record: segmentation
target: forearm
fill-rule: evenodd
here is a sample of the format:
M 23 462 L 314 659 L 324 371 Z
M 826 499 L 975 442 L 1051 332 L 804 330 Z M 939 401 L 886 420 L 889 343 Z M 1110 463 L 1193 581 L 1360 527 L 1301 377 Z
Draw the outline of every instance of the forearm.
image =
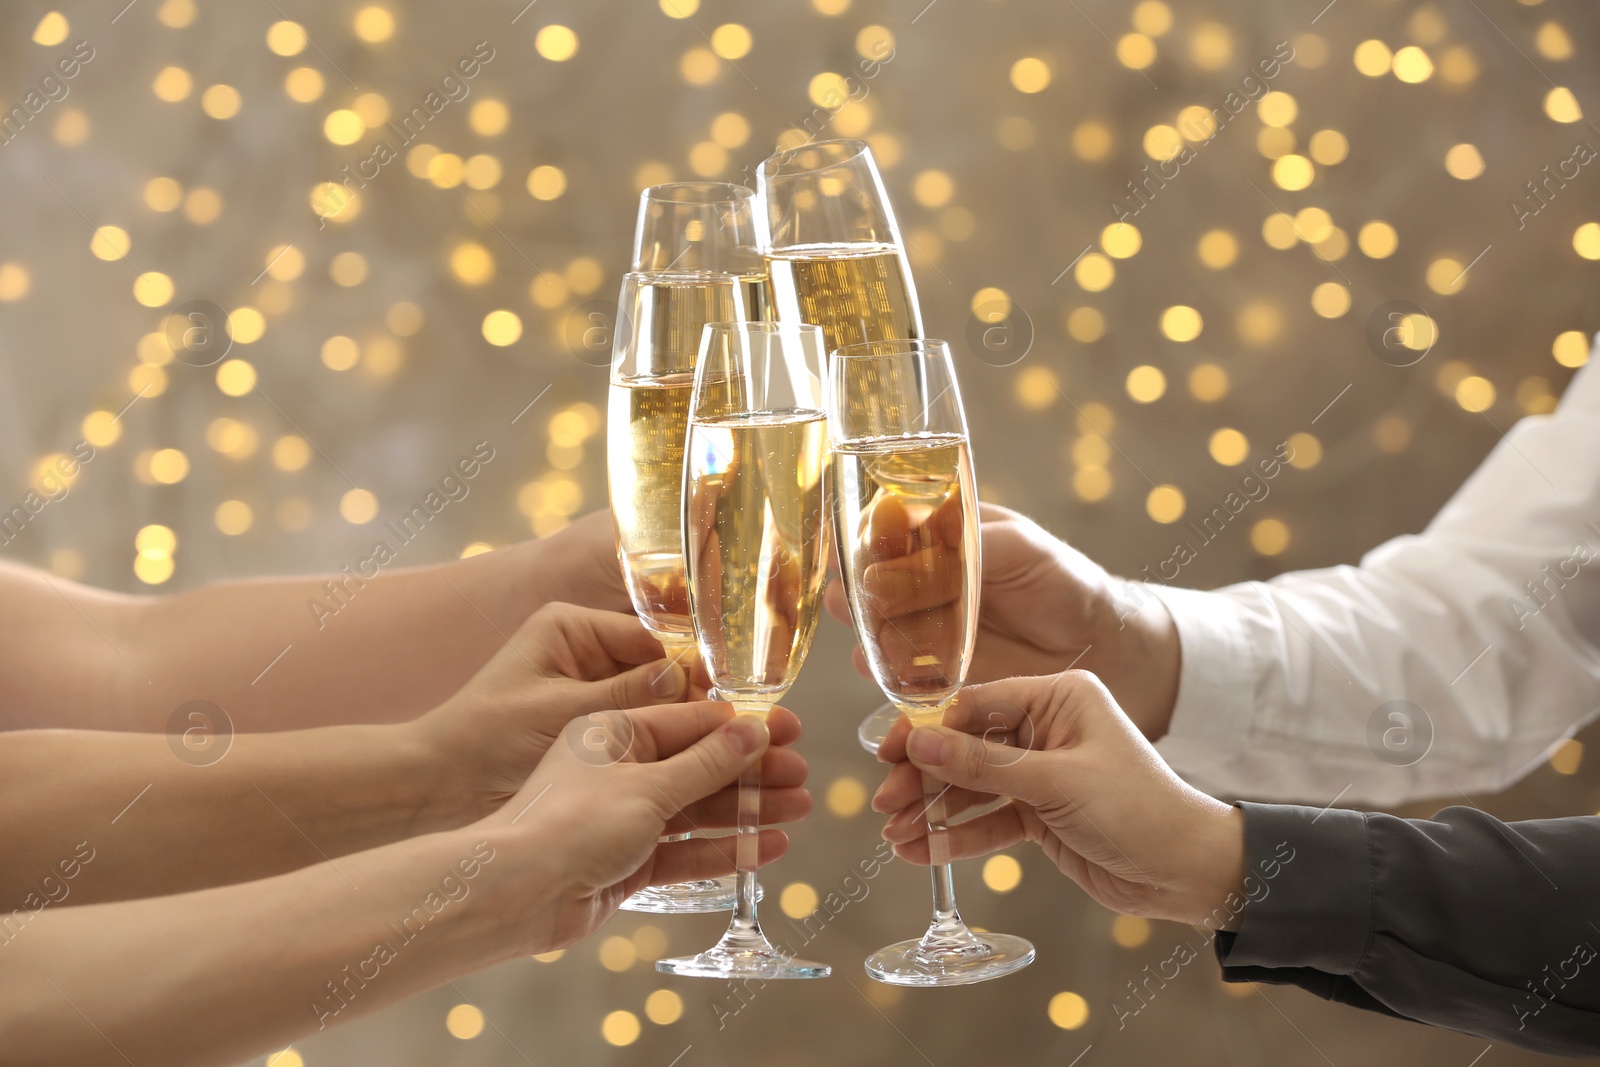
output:
M 543 948 L 532 940 L 545 894 L 544 877 L 476 828 L 407 841 L 264 881 L 164 898 L 39 912 L 0 942 L 0 1042 L 7 1064 L 123 1067 L 127 1062 L 193 1065 L 236 1062 L 503 959 Z
M 1472 808 L 1449 808 L 1429 820 L 1408 820 L 1341 810 L 1244 805 L 1247 858 L 1271 861 L 1272 878 L 1259 883 L 1236 937 L 1219 937 L 1219 954 L 1231 979 L 1294 983 L 1329 998 L 1548 1052 L 1571 1054 L 1600 1052 L 1600 936 L 1587 917 L 1600 889 L 1600 818 L 1577 818 L 1501 823 Z
M 110 595 L 21 568 L 0 569 L 0 695 L 0 728 L 55 727 L 153 731 L 167 729 L 177 706 L 199 697 L 219 705 L 238 732 L 291 729 L 340 722 L 394 722 L 412 718 L 453 694 L 534 611 L 551 600 L 583 600 L 595 607 L 627 610 L 627 602 L 609 545 L 610 517 L 597 513 L 557 536 L 435 566 L 377 571 L 365 578 L 354 565 L 348 575 L 227 582 L 157 599 Z
M 422 833 L 463 825 L 477 816 L 464 773 L 450 773 L 411 726 L 358 726 L 232 737 L 211 737 L 209 749 L 185 749 L 182 737 L 71 731 L 27 731 L 0 736 L 0 848 L 7 860 L 0 868 L 0 910 L 35 907 L 39 900 L 75 904 L 166 894 L 269 876 Z M 68 871 L 61 865 L 86 849 L 93 857 Z

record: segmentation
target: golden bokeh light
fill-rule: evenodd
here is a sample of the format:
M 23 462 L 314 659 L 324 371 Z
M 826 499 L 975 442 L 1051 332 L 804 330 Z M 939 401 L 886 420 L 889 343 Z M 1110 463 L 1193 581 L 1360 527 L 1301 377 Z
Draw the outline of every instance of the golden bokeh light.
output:
M 1159 485 L 1149 491 L 1146 498 L 1146 512 L 1153 521 L 1163 524 L 1172 524 L 1182 517 L 1186 506 L 1184 495 L 1177 487 L 1170 485 Z
M 999 853 L 986 858 L 981 871 L 982 879 L 986 887 L 997 894 L 1004 894 L 1013 891 L 1021 883 L 1023 872 L 1020 862 L 1008 854 Z
M 1279 555 L 1289 547 L 1291 538 L 1288 526 L 1279 519 L 1268 517 L 1259 520 L 1252 524 L 1249 537 L 1252 549 L 1260 555 L 1269 557 Z
M 753 38 L 748 28 L 738 23 L 726 23 L 715 28 L 711 35 L 711 45 L 714 52 L 720 57 L 727 60 L 738 60 L 749 54 L 753 45 Z
M 175 66 L 168 66 L 159 71 L 152 84 L 152 90 L 158 99 L 171 103 L 179 102 L 187 98 L 192 90 L 192 78 L 188 71 L 183 68 Z
M 1552 346 L 1552 353 L 1556 362 L 1562 366 L 1570 368 L 1578 368 L 1583 366 L 1589 361 L 1590 349 L 1589 338 L 1581 331 L 1573 330 L 1563 332 L 1556 337 Z
M 396 27 L 393 14 L 386 8 L 376 3 L 362 7 L 355 13 L 353 27 L 358 38 L 369 44 L 381 43 L 388 40 L 394 35 Z
M 651 1022 L 658 1025 L 670 1025 L 676 1022 L 682 1017 L 684 1009 L 683 1001 L 679 994 L 670 989 L 659 989 L 650 993 L 645 1000 L 644 1009 L 646 1018 Z
M 1075 1030 L 1081 1028 L 1088 1020 L 1090 1012 L 1087 1000 L 1077 992 L 1066 991 L 1055 994 L 1049 1001 L 1047 1007 L 1047 1015 L 1052 1024 L 1063 1030 Z
M 811 915 L 819 906 L 820 898 L 815 889 L 807 883 L 798 881 L 786 885 L 780 894 L 779 906 L 784 915 L 792 919 L 800 919 Z
M 1323 282 L 1314 288 L 1311 297 L 1311 306 L 1318 316 L 1329 319 L 1341 317 L 1350 309 L 1352 300 L 1349 288 L 1339 282 Z
M 1112 940 L 1120 947 L 1131 949 L 1140 947 L 1149 940 L 1152 930 L 1149 920 L 1134 915 L 1116 915 L 1112 922 L 1111 929 Z
M 1469 143 L 1461 143 L 1453 146 L 1447 151 L 1444 160 L 1445 169 L 1451 176 L 1464 181 L 1472 180 L 1480 176 L 1485 171 L 1485 162 L 1477 147 Z
M 560 198 L 567 188 L 567 177 L 562 169 L 552 165 L 541 165 L 536 167 L 529 173 L 526 184 L 529 192 L 536 200 L 549 201 Z
M 445 1025 L 448 1033 L 459 1040 L 470 1040 L 479 1036 L 485 1028 L 485 1019 L 480 1009 L 473 1005 L 462 1003 L 451 1007 L 446 1015 Z
M 1600 260 L 1600 223 L 1594 222 L 1588 222 L 1581 225 L 1575 230 L 1572 241 L 1573 248 L 1582 257 L 1589 260 Z
M 1185 305 L 1174 305 L 1164 310 L 1160 317 L 1160 329 L 1163 335 L 1174 342 L 1189 342 L 1198 337 L 1203 329 L 1203 320 L 1200 314 L 1195 308 Z
M 520 339 L 523 331 L 522 321 L 515 312 L 505 309 L 498 309 L 487 313 L 482 324 L 482 334 L 490 344 L 501 347 L 512 345 Z
M 1408 45 L 1395 52 L 1392 58 L 1392 69 L 1396 78 L 1402 82 L 1410 84 L 1419 84 L 1429 79 L 1434 74 L 1434 64 L 1424 49 L 1415 45 Z
M 232 86 L 224 84 L 215 84 L 205 89 L 201 95 L 201 107 L 205 114 L 214 119 L 227 120 L 238 114 L 242 106 L 242 97 L 238 90 Z
M 353 525 L 363 525 L 370 522 L 376 517 L 379 505 L 376 495 L 369 490 L 362 488 L 352 488 L 341 496 L 339 507 L 341 517 L 347 522 Z
M 867 789 L 861 781 L 851 776 L 842 776 L 832 780 L 825 793 L 825 805 L 831 814 L 840 818 L 851 818 L 859 814 L 865 809 L 868 799 Z
M 1125 387 L 1129 397 L 1138 403 L 1145 404 L 1152 403 L 1161 398 L 1166 390 L 1166 376 L 1160 369 L 1150 365 L 1140 365 L 1130 370 L 1125 381 Z
M 1573 92 L 1567 87 L 1557 87 L 1549 90 L 1544 99 L 1544 110 L 1548 117 L 1557 123 L 1568 124 L 1579 122 L 1583 119 L 1583 113 Z
M 1071 140 L 1073 151 L 1079 158 L 1089 162 L 1096 162 L 1104 159 L 1109 155 L 1113 142 L 1111 130 L 1106 124 L 1097 120 L 1088 120 L 1075 127 Z
M 638 1018 L 634 1013 L 624 1010 L 615 1010 L 605 1016 L 601 1025 L 601 1033 L 604 1040 L 611 1045 L 621 1047 L 630 1045 L 637 1041 L 642 1030 L 642 1026 Z
M 1456 384 L 1454 395 L 1456 402 L 1465 412 L 1478 413 L 1486 411 L 1494 405 L 1497 397 L 1495 386 L 1486 378 L 1476 375 L 1467 375 Z
M 247 532 L 254 524 L 254 511 L 246 502 L 238 500 L 225 500 L 216 507 L 213 517 L 216 528 L 226 536 L 239 536 Z
M 1084 344 L 1093 343 L 1105 335 L 1107 327 L 1105 317 L 1098 309 L 1086 306 L 1073 309 L 1066 317 L 1065 322 L 1067 333 L 1074 340 Z
M 1110 259 L 1098 253 L 1091 252 L 1082 256 L 1077 262 L 1074 268 L 1074 278 L 1077 284 L 1086 291 L 1091 292 L 1103 291 L 1111 285 L 1115 277 L 1115 267 Z
M 133 287 L 134 298 L 143 306 L 154 308 L 163 307 L 172 300 L 175 289 L 171 278 L 162 272 L 151 271 L 138 274 Z
M 1364 255 L 1374 259 L 1382 259 L 1393 255 L 1398 247 L 1398 235 L 1394 227 L 1386 221 L 1374 220 L 1363 225 L 1358 233 L 1357 244 Z
M 310 103 L 320 98 L 325 90 L 325 80 L 322 74 L 314 68 L 302 66 L 291 70 L 285 76 L 284 87 L 286 95 L 292 100 L 298 103 Z
M 1237 466 L 1248 457 L 1249 445 L 1246 437 L 1240 430 L 1225 427 L 1217 430 L 1211 436 L 1208 443 L 1208 451 L 1214 461 L 1225 466 Z
M 266 37 L 267 47 L 276 55 L 287 57 L 298 55 L 307 46 L 307 38 L 303 25 L 289 20 L 279 20 L 269 26 Z
M 112 261 L 120 259 L 127 255 L 131 248 L 130 238 L 126 230 L 119 226 L 105 225 L 95 230 L 90 242 L 90 251 L 97 258 L 107 261 Z
M 1052 73 L 1049 66 L 1044 60 L 1037 57 L 1024 57 L 1015 61 L 1010 70 L 1010 82 L 1016 90 L 1026 94 L 1038 94 L 1048 87 L 1052 79 Z
M 220 392 L 227 396 L 240 397 L 248 394 L 256 387 L 257 375 L 254 365 L 243 359 L 234 358 L 225 361 L 218 366 L 215 377 L 216 384 Z
M 1386 44 L 1376 39 L 1362 41 L 1355 49 L 1353 58 L 1356 69 L 1363 75 L 1376 78 L 1390 73 L 1393 54 Z
M 46 47 L 52 47 L 64 41 L 70 32 L 70 23 L 66 16 L 58 11 L 48 11 L 37 24 L 32 35 L 33 42 Z
M 1230 381 L 1226 371 L 1221 367 L 1212 363 L 1201 363 L 1194 367 L 1189 374 L 1187 383 L 1191 395 L 1200 403 L 1214 403 L 1227 395 L 1230 385 Z
M 541 28 L 535 36 L 535 48 L 542 57 L 553 62 L 563 62 L 572 58 L 579 50 L 579 39 L 575 32 L 568 27 L 558 24 L 551 24 Z

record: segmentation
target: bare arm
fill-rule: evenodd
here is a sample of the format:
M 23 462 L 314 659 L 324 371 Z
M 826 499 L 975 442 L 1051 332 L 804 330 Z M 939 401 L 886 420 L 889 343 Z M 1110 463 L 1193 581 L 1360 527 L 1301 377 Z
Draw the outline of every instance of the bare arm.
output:
M 580 741 L 556 746 L 518 796 L 497 813 L 464 829 L 420 837 L 263 881 L 131 902 L 38 910 L 12 916 L 0 936 L 0 1042 L 7 1064 L 83 1067 L 137 1063 L 192 1065 L 236 1062 L 500 960 L 568 945 L 597 929 L 627 894 L 646 884 L 726 874 L 732 865 L 712 841 L 656 842 L 675 814 L 726 790 L 766 750 L 767 732 L 747 716 L 734 725 L 728 704 L 699 703 L 634 712 L 634 745 L 620 762 L 597 767 L 579 758 Z M 785 839 L 777 830 L 762 833 L 761 862 L 782 854 Z M 797 736 L 799 720 L 779 709 L 768 719 L 773 728 Z M 729 825 L 732 806 L 709 825 Z
M 195 698 L 214 702 L 240 732 L 407 720 L 448 698 L 502 645 L 524 619 L 543 604 L 560 600 L 624 612 L 629 606 L 615 557 L 610 516 L 597 512 L 549 538 L 450 563 L 361 574 L 226 582 L 166 597 L 144 598 L 105 593 L 13 565 L 0 565 L 0 728 L 54 727 L 150 731 L 165 730 L 179 706 Z
M 661 659 L 661 646 L 630 616 L 561 604 L 542 607 L 483 669 L 443 705 L 408 723 L 206 737 L 59 730 L 0 733 L 0 915 L 39 903 L 78 904 L 182 892 L 272 875 L 417 835 L 460 827 L 497 809 L 523 785 L 569 722 L 587 712 L 677 702 L 689 688 L 683 670 Z M 797 756 L 779 748 L 768 771 L 777 807 L 797 801 Z

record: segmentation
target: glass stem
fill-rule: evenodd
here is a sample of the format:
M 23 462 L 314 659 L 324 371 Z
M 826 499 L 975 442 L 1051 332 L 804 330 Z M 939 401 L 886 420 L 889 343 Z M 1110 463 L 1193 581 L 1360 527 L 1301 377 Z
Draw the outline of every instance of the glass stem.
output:
M 762 937 L 756 911 L 756 894 L 759 839 L 760 770 L 758 763 L 745 771 L 740 778 L 738 793 L 738 824 L 736 840 L 736 896 L 731 928 L 758 938 Z
M 735 844 L 736 892 L 733 912 L 728 930 L 722 940 L 722 945 L 745 949 L 772 950 L 757 919 L 757 876 L 760 822 L 760 760 L 741 774 L 738 789 L 738 817 Z M 736 712 L 765 718 L 770 705 L 733 699 Z M 717 693 L 717 699 L 731 699 L 726 695 Z
M 944 796 L 948 786 L 925 774 L 922 778 L 927 826 L 933 899 L 933 919 L 919 946 L 921 951 L 947 953 L 951 951 L 970 950 L 982 944 L 967 928 L 958 911 L 953 881 Z

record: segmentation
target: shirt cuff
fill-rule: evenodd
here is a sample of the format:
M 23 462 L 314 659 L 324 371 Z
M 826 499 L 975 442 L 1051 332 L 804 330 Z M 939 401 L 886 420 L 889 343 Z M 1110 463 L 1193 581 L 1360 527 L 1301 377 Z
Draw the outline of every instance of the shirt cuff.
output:
M 1234 756 L 1251 733 L 1255 701 L 1256 653 L 1247 636 L 1243 609 L 1226 594 L 1149 584 L 1144 587 L 1163 603 L 1174 620 L 1180 639 L 1181 659 L 1178 693 L 1168 730 L 1158 744 L 1158 751 L 1181 772 L 1215 761 L 1219 755 Z
M 1218 958 L 1225 968 L 1305 968 L 1332 975 L 1349 975 L 1358 968 L 1367 951 L 1373 924 L 1374 886 L 1366 815 L 1342 809 L 1239 803 L 1244 815 L 1248 902 L 1237 934 L 1229 940 L 1218 939 Z

